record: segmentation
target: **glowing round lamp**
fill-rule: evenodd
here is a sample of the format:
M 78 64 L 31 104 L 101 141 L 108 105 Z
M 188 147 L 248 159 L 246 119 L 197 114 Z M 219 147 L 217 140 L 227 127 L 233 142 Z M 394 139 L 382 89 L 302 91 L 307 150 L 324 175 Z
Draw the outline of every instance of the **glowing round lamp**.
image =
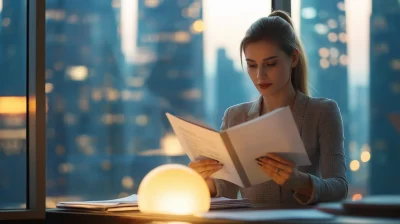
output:
M 138 204 L 140 212 L 179 215 L 189 215 L 200 212 L 207 212 L 210 207 L 210 195 L 208 187 L 203 178 L 196 172 L 187 166 L 175 164 L 169 164 L 160 166 L 152 170 L 145 176 L 138 189 Z

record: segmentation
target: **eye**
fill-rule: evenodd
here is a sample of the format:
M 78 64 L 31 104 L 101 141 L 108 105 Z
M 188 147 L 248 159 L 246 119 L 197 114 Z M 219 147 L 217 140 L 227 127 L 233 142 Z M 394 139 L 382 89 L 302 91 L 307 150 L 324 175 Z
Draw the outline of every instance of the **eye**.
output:
M 254 64 L 253 64 L 248 64 L 249 69 L 250 68 L 254 68 L 258 66 Z
M 270 63 L 266 64 L 267 66 L 272 67 L 276 65 L 277 63 L 275 61 L 274 63 Z

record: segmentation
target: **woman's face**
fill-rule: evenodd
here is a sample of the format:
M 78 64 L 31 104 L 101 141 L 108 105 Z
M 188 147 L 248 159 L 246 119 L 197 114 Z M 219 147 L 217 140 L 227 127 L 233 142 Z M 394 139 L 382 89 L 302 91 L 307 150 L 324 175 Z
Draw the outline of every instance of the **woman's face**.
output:
M 248 73 L 253 83 L 260 93 L 261 95 L 266 97 L 271 96 L 289 86 L 291 87 L 291 69 L 297 65 L 298 57 L 298 52 L 296 49 L 293 56 L 289 56 L 284 52 L 275 44 L 265 41 L 259 41 L 257 42 L 247 44 L 244 50 L 244 54 L 246 59 Z

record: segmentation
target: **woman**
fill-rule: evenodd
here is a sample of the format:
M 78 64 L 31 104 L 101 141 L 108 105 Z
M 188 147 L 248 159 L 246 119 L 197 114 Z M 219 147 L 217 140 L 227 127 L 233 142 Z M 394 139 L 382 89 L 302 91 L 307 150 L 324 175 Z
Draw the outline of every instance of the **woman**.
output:
M 290 106 L 291 110 L 312 165 L 299 167 L 292 162 L 273 154 L 268 154 L 264 157 L 255 159 L 261 169 L 273 180 L 247 188 L 241 188 L 229 182 L 222 180 L 212 179 L 210 176 L 222 168 L 222 164 L 212 160 L 203 160 L 190 163 L 190 167 L 200 173 L 207 183 L 212 197 L 221 197 L 236 198 L 239 190 L 243 198 L 247 198 L 254 204 L 274 204 L 279 203 L 297 205 L 306 205 L 320 202 L 337 201 L 346 198 L 348 190 L 343 141 L 344 141 L 342 120 L 339 109 L 335 101 L 323 98 L 312 98 L 308 96 L 307 83 L 307 70 L 306 59 L 301 44 L 294 31 L 290 17 L 282 11 L 274 11 L 268 17 L 262 18 L 251 25 L 240 45 L 240 52 L 245 54 L 248 73 L 253 83 L 261 95 L 258 101 L 240 104 L 226 109 L 221 128 L 223 130 L 255 118 L 281 107 Z

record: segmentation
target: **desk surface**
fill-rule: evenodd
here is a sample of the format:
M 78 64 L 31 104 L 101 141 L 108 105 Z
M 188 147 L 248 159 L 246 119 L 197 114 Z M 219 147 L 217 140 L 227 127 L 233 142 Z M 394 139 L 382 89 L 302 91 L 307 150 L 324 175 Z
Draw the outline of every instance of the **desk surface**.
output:
M 61 223 L 59 224 L 68 223 L 76 224 L 85 223 L 96 223 L 100 224 L 105 223 L 113 223 L 117 224 L 134 223 L 162 224 L 171 223 L 181 224 L 194 223 L 246 223 L 242 221 L 222 220 L 209 220 L 188 216 L 177 216 L 155 215 L 150 215 L 137 212 L 110 212 L 106 213 L 94 212 L 69 211 L 57 209 L 49 209 L 46 213 L 46 223 Z M 332 224 L 350 224 L 358 223 L 362 224 L 377 223 L 383 224 L 400 223 L 400 217 L 396 218 L 370 217 L 365 216 L 362 214 L 357 214 L 357 216 L 351 216 L 345 213 L 338 204 L 329 204 L 331 205 L 311 208 L 308 209 L 318 209 L 335 215 L 335 218 L 328 221 L 324 220 L 323 223 Z M 255 222 L 258 223 L 321 223 L 321 220 L 315 220 L 307 221 L 303 220 L 267 221 L 260 221 Z M 281 209 L 278 207 L 274 206 L 267 209 Z M 242 211 L 245 209 L 236 209 L 228 211 Z

